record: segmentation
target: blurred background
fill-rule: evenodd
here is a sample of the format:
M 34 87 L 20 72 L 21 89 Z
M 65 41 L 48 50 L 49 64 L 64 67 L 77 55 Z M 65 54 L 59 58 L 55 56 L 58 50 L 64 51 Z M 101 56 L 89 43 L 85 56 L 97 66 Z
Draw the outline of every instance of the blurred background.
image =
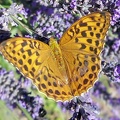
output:
M 26 78 L 12 65 L 0 55 L 0 120 L 120 120 L 120 72 L 120 6 L 120 0 L 57 0 L 6 0 L 4 1 L 0 0 L 0 42 L 1 42 L 11 37 L 21 36 L 26 37 L 37 39 L 47 44 L 48 44 L 50 37 L 54 37 L 59 41 L 65 31 L 77 20 L 81 17 L 86 15 L 92 12 L 105 10 L 111 13 L 111 24 L 108 32 L 106 38 L 104 49 L 101 53 L 101 71 L 97 81 L 91 89 L 81 96 L 70 101 L 66 102 L 57 102 L 53 100 L 49 99 L 44 95 L 38 91 L 31 81 Z

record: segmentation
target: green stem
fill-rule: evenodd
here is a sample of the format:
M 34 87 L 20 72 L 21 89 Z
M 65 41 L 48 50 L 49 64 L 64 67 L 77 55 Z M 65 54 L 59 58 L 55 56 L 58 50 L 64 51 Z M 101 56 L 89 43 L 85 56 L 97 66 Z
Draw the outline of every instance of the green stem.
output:
M 11 17 L 16 23 L 20 25 L 25 29 L 26 29 L 27 32 L 32 35 L 34 33 L 36 33 L 34 31 L 30 29 L 25 25 L 21 22 L 15 17 L 11 15 Z
M 27 110 L 21 107 L 17 101 L 17 104 L 19 108 L 19 110 L 20 108 L 22 112 L 23 110 L 23 112 L 27 118 L 29 120 L 33 120 L 31 116 L 30 115 Z
M 8 0 L 11 5 L 13 2 L 12 0 Z
M 14 21 L 15 22 L 20 25 L 31 35 L 33 35 L 33 33 L 37 34 L 37 33 L 30 29 L 20 21 L 19 21 L 15 16 L 11 15 L 10 16 Z M 0 8 L 4 8 L 1 4 L 0 7 Z
M 1 5 L 0 3 L 0 8 L 5 8 Z

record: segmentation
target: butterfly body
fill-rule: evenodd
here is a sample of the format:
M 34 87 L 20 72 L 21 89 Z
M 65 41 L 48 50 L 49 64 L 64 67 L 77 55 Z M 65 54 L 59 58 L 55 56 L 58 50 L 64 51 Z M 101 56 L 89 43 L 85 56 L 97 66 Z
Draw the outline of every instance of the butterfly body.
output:
M 6 59 L 18 68 L 21 73 L 26 77 L 32 80 L 38 89 L 40 91 L 49 97 L 57 101 L 64 101 L 72 99 L 74 96 L 78 96 L 87 91 L 94 84 L 98 77 L 100 70 L 100 54 L 104 46 L 106 31 L 107 33 L 110 23 L 110 14 L 105 11 L 102 12 L 98 11 L 83 17 L 77 21 L 65 32 L 60 40 L 59 45 L 52 37 L 50 40 L 49 46 L 46 44 L 40 41 L 29 38 L 19 37 L 12 38 L 5 41 L 0 44 L 0 51 L 4 57 Z
M 55 55 L 53 55 L 55 60 L 56 60 L 58 68 L 61 74 L 64 78 L 65 82 L 64 80 L 65 84 L 68 84 L 68 77 L 66 76 L 68 76 L 66 72 L 66 70 L 65 65 L 62 55 L 63 57 L 62 52 L 58 43 L 54 38 L 50 38 L 50 40 L 49 45 L 54 54 Z

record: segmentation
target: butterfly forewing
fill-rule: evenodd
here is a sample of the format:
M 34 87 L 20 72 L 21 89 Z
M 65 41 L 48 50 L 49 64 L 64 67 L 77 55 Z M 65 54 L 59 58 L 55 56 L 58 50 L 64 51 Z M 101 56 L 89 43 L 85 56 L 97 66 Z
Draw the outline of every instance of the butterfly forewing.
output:
M 67 73 L 69 77 L 69 83 L 73 96 L 77 96 L 86 91 L 92 86 L 97 79 L 98 74 L 100 70 L 100 57 L 99 55 L 102 49 L 103 49 L 104 41 L 105 36 L 110 24 L 110 14 L 107 12 L 96 12 L 81 18 L 81 19 L 76 22 L 65 32 L 60 40 L 60 47 L 63 54 L 63 58 L 65 62 L 66 66 Z
M 63 83 L 62 81 L 64 81 L 58 69 L 57 64 L 52 51 L 48 45 L 41 42 L 37 40 L 32 39 L 28 38 L 19 37 L 15 38 L 12 38 L 5 41 L 0 45 L 0 50 L 4 57 L 15 66 L 17 67 L 24 76 L 30 78 L 40 91 L 44 93 L 51 98 L 55 99 L 56 100 L 67 100 L 70 98 L 72 98 L 69 86 Z

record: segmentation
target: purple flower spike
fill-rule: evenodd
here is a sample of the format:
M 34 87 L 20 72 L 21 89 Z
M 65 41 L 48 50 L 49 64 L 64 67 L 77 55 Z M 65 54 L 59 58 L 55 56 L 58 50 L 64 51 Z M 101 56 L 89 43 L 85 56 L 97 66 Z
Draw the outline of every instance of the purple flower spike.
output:
M 114 75 L 117 80 L 117 82 L 120 82 L 120 64 L 119 64 L 115 67 L 114 71 Z
M 27 110 L 34 119 L 35 120 L 37 120 L 46 115 L 46 112 L 43 107 L 43 102 L 42 98 L 41 98 L 38 96 L 34 97 L 30 95 L 32 93 L 27 92 L 25 88 L 26 88 L 26 86 L 22 87 L 21 87 L 23 83 L 21 79 L 23 78 L 21 76 L 19 80 L 20 81 L 15 80 L 13 72 L 7 72 L 6 70 L 2 69 L 0 69 L 0 99 L 5 101 L 7 105 L 8 105 L 10 109 L 15 109 L 13 108 L 17 107 L 17 103 L 19 103 L 19 105 Z M 25 82 L 26 84 L 26 81 Z
M 102 66 L 100 76 L 100 80 L 97 81 L 91 89 L 91 92 L 87 91 L 87 93 L 76 97 L 69 101 L 65 102 L 58 102 L 57 107 L 61 108 L 61 111 L 69 120 L 120 120 L 120 87 L 120 0 L 64 0 L 66 1 L 60 0 L 24 0 L 18 2 L 24 5 L 18 5 L 14 3 L 8 8 L 4 8 L 0 10 L 0 30 L 0 39 L 1 41 L 9 38 L 11 33 L 11 37 L 14 33 L 13 31 L 17 29 L 19 35 L 15 35 L 20 37 L 20 35 L 37 39 L 48 44 L 50 37 L 55 37 L 56 39 L 60 39 L 66 30 L 77 20 L 91 12 L 101 11 L 105 10 L 110 12 L 111 16 L 111 25 L 106 38 L 103 52 L 101 54 Z M 17 81 L 14 77 L 14 74 L 5 70 L 0 69 L 0 99 L 5 101 L 8 107 L 12 109 L 16 108 L 19 103 L 20 108 L 21 107 L 26 109 L 29 113 L 33 120 L 43 120 L 46 114 L 55 113 L 48 110 L 48 113 L 44 108 L 43 99 L 39 96 L 33 96 L 31 89 L 29 93 L 25 88 L 31 88 L 32 85 L 30 81 L 26 79 L 21 76 Z M 34 35 L 30 35 L 26 32 L 22 32 L 26 29 L 23 28 L 19 30 L 18 24 L 13 20 L 11 16 L 15 16 L 17 20 L 21 21 L 29 28 L 36 32 L 36 33 L 33 32 Z M 49 102 L 45 99 L 45 103 L 49 105 Z M 6 30 L 11 32 L 5 32 L 1 30 Z M 91 27 L 94 30 L 96 25 Z M 16 24 L 15 28 L 11 26 Z M 89 26 L 84 26 L 86 31 L 87 27 Z M 91 35 L 90 39 L 94 39 Z M 59 113 L 57 116 L 60 119 Z M 72 36 L 72 30 L 70 34 Z M 98 50 L 99 46 L 98 47 L 95 46 Z M 96 30 L 99 31 L 99 28 Z M 93 46 L 93 44 L 90 45 Z M 92 56 L 92 54 L 89 55 Z

